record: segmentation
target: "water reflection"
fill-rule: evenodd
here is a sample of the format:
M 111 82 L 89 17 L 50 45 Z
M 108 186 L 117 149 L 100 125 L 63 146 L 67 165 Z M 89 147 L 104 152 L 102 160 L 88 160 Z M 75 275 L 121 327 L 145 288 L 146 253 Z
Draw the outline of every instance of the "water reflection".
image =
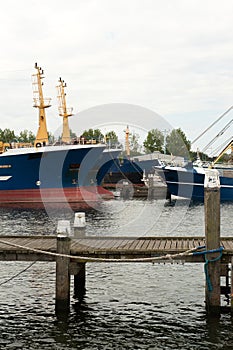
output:
M 0 287 L 0 348 L 9 349 L 129 349 L 169 349 L 209 349 L 232 349 L 233 337 L 231 316 L 223 314 L 217 319 L 208 317 L 205 311 L 204 294 L 205 278 L 202 264 L 171 265 L 153 264 L 87 264 L 86 296 L 80 301 L 73 298 L 73 285 L 71 289 L 71 303 L 70 312 L 55 317 L 55 264 L 38 262 L 18 277 Z M 99 210 L 94 209 L 86 210 L 87 234 L 93 235 L 136 234 L 161 235 L 165 234 L 199 235 L 204 233 L 204 205 L 191 205 L 187 208 L 181 201 L 178 208 L 186 212 L 179 224 L 176 219 L 176 230 L 169 232 L 171 218 L 175 219 L 175 207 L 166 207 L 159 201 L 136 201 L 125 201 L 124 206 L 116 201 L 103 202 Z M 1 234 L 52 234 L 56 228 L 58 219 L 74 220 L 74 213 L 65 213 L 57 209 L 50 216 L 45 210 L 8 209 L 0 208 L 0 222 Z M 1 262 L 0 284 L 4 280 L 26 268 L 29 263 L 23 262 L 14 263 L 8 262 Z M 221 204 L 222 219 L 221 224 L 222 233 L 232 235 L 232 204 Z

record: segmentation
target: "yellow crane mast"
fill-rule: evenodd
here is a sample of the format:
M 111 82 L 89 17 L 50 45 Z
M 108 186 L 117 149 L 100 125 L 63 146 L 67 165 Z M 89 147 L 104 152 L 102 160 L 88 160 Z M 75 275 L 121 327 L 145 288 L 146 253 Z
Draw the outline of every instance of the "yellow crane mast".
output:
M 59 85 L 57 86 L 58 94 L 58 105 L 59 115 L 63 117 L 63 124 L 62 141 L 66 143 L 70 143 L 70 132 L 68 118 L 69 117 L 73 115 L 72 110 L 73 112 L 73 108 L 67 108 L 66 103 L 66 96 L 65 89 L 67 86 L 65 82 L 60 77 L 59 81 Z
M 42 85 L 43 86 L 42 80 L 44 77 L 44 72 L 40 66 L 39 68 L 36 62 L 35 64 L 35 69 L 37 70 L 36 74 L 32 74 L 33 99 L 34 103 L 33 107 L 38 108 L 39 110 L 39 125 L 37 134 L 36 139 L 34 143 L 34 146 L 38 147 L 47 145 L 48 143 L 48 134 L 47 130 L 46 119 L 45 108 L 47 108 L 51 106 L 50 101 L 51 103 L 51 98 L 44 98 L 43 95 Z
M 129 140 L 129 128 L 127 125 L 125 132 L 125 148 L 127 157 L 130 157 L 130 153 Z
M 209 168 L 212 168 L 224 154 L 225 153 L 230 149 L 231 149 L 231 154 L 233 151 L 233 141 L 232 139 L 222 151 L 219 155 L 210 166 Z

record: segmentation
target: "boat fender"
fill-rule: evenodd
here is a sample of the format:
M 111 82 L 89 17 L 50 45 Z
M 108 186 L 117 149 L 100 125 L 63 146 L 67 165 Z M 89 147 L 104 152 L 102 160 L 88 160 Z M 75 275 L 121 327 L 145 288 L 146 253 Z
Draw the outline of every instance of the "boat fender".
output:
M 36 147 L 41 147 L 41 143 L 39 141 L 37 144 L 36 142 Z

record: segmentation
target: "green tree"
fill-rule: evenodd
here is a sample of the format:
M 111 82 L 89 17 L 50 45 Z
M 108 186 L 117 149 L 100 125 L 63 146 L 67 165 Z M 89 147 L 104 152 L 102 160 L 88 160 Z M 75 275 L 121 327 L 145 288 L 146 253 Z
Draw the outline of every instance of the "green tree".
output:
M 22 130 L 24 131 L 21 131 L 19 136 L 18 137 L 18 141 L 21 142 L 30 143 L 34 143 L 35 139 L 35 135 L 30 131 L 26 130 Z
M 153 129 L 149 131 L 146 139 L 143 144 L 145 152 L 148 153 L 152 153 L 156 151 L 160 151 L 161 152 L 163 151 L 164 137 L 163 133 L 158 129 Z
M 133 156 L 140 155 L 141 153 L 141 145 L 139 143 L 139 138 L 140 138 L 139 134 L 135 133 L 130 133 L 129 136 L 129 143 L 130 155 Z
M 191 147 L 191 143 L 187 138 L 184 132 L 179 128 L 177 129 L 173 129 L 171 133 L 167 136 L 166 140 L 167 148 L 167 152 L 174 155 L 178 156 L 182 156 L 186 158 L 189 158 L 189 152 Z
M 48 139 L 50 144 L 53 144 L 56 140 L 54 135 L 50 132 L 48 132 Z M 59 136 L 58 139 L 59 143 L 61 140 L 61 136 Z
M 0 129 L 0 141 L 7 143 L 9 143 L 15 141 L 17 138 L 13 130 L 7 129 L 3 129 L 5 130 Z
M 77 136 L 75 132 L 73 132 L 70 128 L 70 138 L 73 139 L 77 138 Z
M 197 160 L 198 155 L 199 156 L 202 161 L 213 161 L 213 157 L 209 157 L 206 153 L 200 152 L 199 151 L 197 155 L 197 152 L 195 151 L 191 151 L 191 149 L 189 153 L 190 157 L 190 160 L 193 161 Z
M 119 144 L 118 137 L 115 132 L 116 131 L 110 131 L 106 133 L 105 136 L 105 137 L 107 144 L 111 145 L 115 145 Z
M 100 130 L 98 129 L 88 129 L 90 130 L 86 130 L 82 133 L 82 137 L 83 137 L 87 140 L 91 140 L 96 139 L 94 140 L 99 141 L 103 140 L 104 136 Z

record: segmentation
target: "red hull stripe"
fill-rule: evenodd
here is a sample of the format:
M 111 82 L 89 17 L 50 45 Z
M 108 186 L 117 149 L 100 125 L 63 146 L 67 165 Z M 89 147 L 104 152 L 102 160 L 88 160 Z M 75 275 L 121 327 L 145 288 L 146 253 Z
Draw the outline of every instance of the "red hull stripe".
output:
M 112 193 L 105 189 L 100 186 L 95 187 L 87 186 L 89 187 L 73 188 L 68 188 L 60 189 L 62 188 L 42 189 L 13 190 L 4 190 L 0 191 L 0 205 L 10 203 L 68 203 L 73 203 L 93 201 L 98 201 L 102 199 L 110 199 L 114 197 Z

